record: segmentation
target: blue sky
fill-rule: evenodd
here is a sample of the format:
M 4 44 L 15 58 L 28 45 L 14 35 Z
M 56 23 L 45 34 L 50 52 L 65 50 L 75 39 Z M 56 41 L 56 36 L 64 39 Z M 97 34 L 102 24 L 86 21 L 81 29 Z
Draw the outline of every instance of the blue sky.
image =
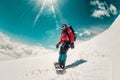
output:
M 120 0 L 0 0 L 0 31 L 4 33 L 10 37 L 13 41 L 17 41 L 28 44 L 35 45 L 40 44 L 46 47 L 53 46 L 59 41 L 59 37 L 61 30 L 58 28 L 63 24 L 65 23 L 69 25 L 72 25 L 75 30 L 78 34 L 78 38 L 77 39 L 82 41 L 90 39 L 92 37 L 97 35 L 107 29 L 112 23 L 115 19 L 119 13 L 120 8 L 119 3 L 120 5 Z

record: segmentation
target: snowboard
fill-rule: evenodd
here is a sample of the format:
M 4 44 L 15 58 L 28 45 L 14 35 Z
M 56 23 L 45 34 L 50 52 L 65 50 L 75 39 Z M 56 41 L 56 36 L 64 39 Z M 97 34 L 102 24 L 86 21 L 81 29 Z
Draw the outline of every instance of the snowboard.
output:
M 65 69 L 63 69 L 60 67 L 58 62 L 55 62 L 54 65 L 55 69 L 57 74 L 65 74 L 66 73 Z

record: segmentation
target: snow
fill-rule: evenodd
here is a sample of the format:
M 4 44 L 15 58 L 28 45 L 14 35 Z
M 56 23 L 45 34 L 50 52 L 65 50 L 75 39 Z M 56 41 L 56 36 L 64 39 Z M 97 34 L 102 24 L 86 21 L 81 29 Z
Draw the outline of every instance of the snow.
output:
M 100 48 L 103 52 L 104 53 L 109 55 L 111 60 L 112 60 L 113 64 L 113 78 L 114 76 L 113 80 L 120 80 L 120 75 L 119 77 L 120 73 L 120 63 L 119 65 L 120 61 L 119 63 L 120 58 L 119 60 L 120 56 L 120 35 L 119 37 L 120 31 L 120 23 L 119 25 L 120 21 L 120 14 L 115 21 L 108 30 L 96 37 L 95 42 L 98 48 Z
M 13 59 L 9 60 L 4 60 L 0 61 L 0 80 L 120 80 L 119 73 L 120 75 L 120 68 L 119 70 L 120 64 L 119 65 L 120 49 L 120 37 L 118 36 L 120 33 L 119 23 L 120 21 L 120 14 L 118 17 L 108 30 L 105 31 L 99 35 L 90 40 L 86 42 L 81 43 L 80 41 L 76 41 L 75 48 L 76 49 L 69 50 L 67 56 L 68 54 L 66 65 L 66 73 L 63 75 L 57 75 L 54 68 L 53 63 L 57 60 L 58 54 L 59 56 L 58 51 L 47 50 L 47 49 L 39 47 L 43 52 L 40 52 L 40 50 L 36 50 L 42 55 L 35 54 L 38 56 L 34 56 L 31 52 L 31 56 L 29 58 L 27 54 L 26 57 L 19 57 L 19 59 L 15 59 L 16 58 L 12 57 Z M 33 51 L 34 51 L 30 45 L 28 51 L 29 53 L 29 49 Z M 12 46 L 14 46 L 12 42 L 8 40 Z M 27 45 L 22 44 L 25 47 L 22 47 L 26 49 Z M 21 45 L 20 43 L 13 43 L 17 45 L 19 44 L 21 47 Z M 49 54 L 44 55 L 44 51 Z M 19 49 L 17 51 L 16 49 L 14 50 L 19 52 Z M 10 57 L 12 56 L 7 55 L 6 56 Z M 2 42 L 3 40 L 4 39 L 0 39 Z M 22 49 L 20 47 L 20 49 L 21 51 Z M 0 49 L 0 51 L 4 51 L 2 50 Z M 7 49 L 8 51 L 11 49 Z M 4 47 L 5 49 L 7 48 L 5 47 Z M 26 52 L 23 53 L 26 54 Z M 0 55 L 3 56 L 3 54 Z M 3 45 L 5 44 L 0 44 Z M 13 55 L 15 54 L 10 54 Z
M 110 71 L 111 69 L 109 61 L 107 59 L 95 58 L 95 57 L 89 61 L 82 60 L 81 59 L 75 62 L 70 66 L 66 69 L 67 73 L 63 75 L 57 75 L 54 69 L 53 62 L 55 62 L 58 55 L 56 54 L 52 54 L 47 55 L 44 55 L 40 57 L 38 57 L 23 59 L 16 60 L 4 61 L 0 62 L 0 67 L 1 65 L 0 72 L 0 79 L 3 80 L 40 80 L 38 79 L 47 80 L 78 80 L 82 79 L 87 80 L 91 80 L 95 79 L 100 80 L 111 80 L 112 72 Z M 75 65 L 75 63 L 78 64 L 76 63 L 80 64 L 79 65 Z M 69 66 L 72 63 L 68 63 Z M 107 62 L 107 64 L 105 63 L 102 62 Z M 81 61 L 81 63 L 79 63 L 77 62 L 79 62 Z M 76 56 L 75 54 L 74 57 Z

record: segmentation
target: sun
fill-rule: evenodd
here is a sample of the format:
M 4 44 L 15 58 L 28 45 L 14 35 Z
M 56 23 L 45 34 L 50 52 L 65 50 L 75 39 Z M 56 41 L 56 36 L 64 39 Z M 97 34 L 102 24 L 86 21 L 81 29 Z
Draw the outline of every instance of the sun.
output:
M 57 0 L 36 0 L 36 3 L 39 5 L 41 5 L 41 3 L 46 2 L 47 5 L 53 4 L 57 2 Z
M 35 18 L 33 25 L 33 28 L 35 26 L 38 20 L 43 12 L 43 11 L 47 11 L 46 14 L 50 15 L 48 14 L 52 13 L 55 20 L 56 20 L 56 15 L 55 8 L 54 4 L 57 4 L 57 0 L 33 0 L 36 1 L 36 6 L 38 6 L 39 10 L 39 11 Z M 57 25 L 57 20 L 56 23 Z

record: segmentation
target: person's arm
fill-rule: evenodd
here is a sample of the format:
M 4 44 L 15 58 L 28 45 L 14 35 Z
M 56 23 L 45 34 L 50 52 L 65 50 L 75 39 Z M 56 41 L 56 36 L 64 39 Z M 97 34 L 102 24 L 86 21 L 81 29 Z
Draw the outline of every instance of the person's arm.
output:
M 56 44 L 56 48 L 59 48 L 59 46 L 62 42 L 62 40 L 60 36 L 60 41 Z
M 70 36 L 70 46 L 72 50 L 74 47 L 74 35 L 71 31 L 69 32 Z
M 60 41 L 56 44 L 60 45 L 62 42 L 61 38 Z
M 63 43 L 63 37 L 65 37 L 64 33 L 62 32 L 60 36 L 60 40 L 57 44 L 59 45 Z
M 74 34 L 70 31 L 69 35 L 70 33 L 70 43 L 74 43 Z

